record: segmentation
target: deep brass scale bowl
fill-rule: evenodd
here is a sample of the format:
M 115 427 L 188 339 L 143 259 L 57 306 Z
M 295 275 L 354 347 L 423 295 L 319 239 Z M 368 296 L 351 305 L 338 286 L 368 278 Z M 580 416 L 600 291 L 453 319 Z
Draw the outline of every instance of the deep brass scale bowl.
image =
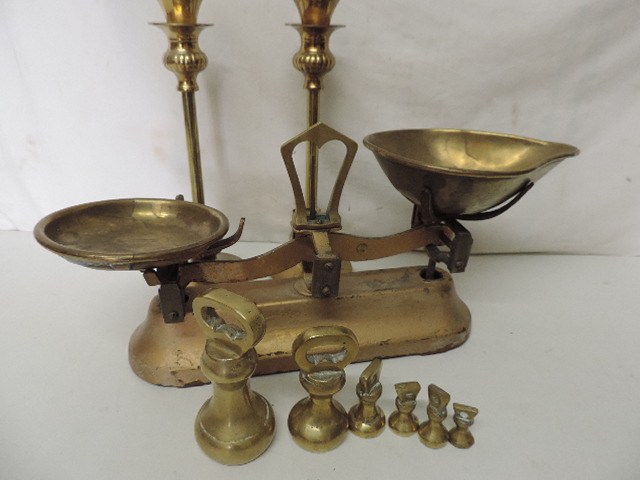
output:
M 423 202 L 425 190 L 430 192 L 434 210 L 440 216 L 446 218 L 461 218 L 486 212 L 515 196 L 528 185 L 537 181 L 563 159 L 578 154 L 579 150 L 570 145 L 543 141 L 511 135 L 465 130 L 443 129 L 416 129 L 381 132 L 367 136 L 363 142 L 375 155 L 381 167 L 395 188 L 418 207 Z
M 176 74 L 183 102 L 194 203 L 183 200 L 145 199 L 110 200 L 71 207 L 45 217 L 35 228 L 36 239 L 45 247 L 75 263 L 92 268 L 142 271 L 147 284 L 159 287 L 159 295 L 152 300 L 147 318 L 135 331 L 129 345 L 130 366 L 143 379 L 160 385 L 187 386 L 209 382 L 198 369 L 205 339 L 194 318 L 192 302 L 213 284 L 251 301 L 259 308 L 267 324 L 266 334 L 256 348 L 259 359 L 257 374 L 297 369 L 291 353 L 293 340 L 304 330 L 317 325 L 344 325 L 353 331 L 361 345 L 356 362 L 381 357 L 442 352 L 461 345 L 470 336 L 470 311 L 456 294 L 451 274 L 465 270 L 473 238 L 458 221 L 484 219 L 505 212 L 560 160 L 578 154 L 576 147 L 502 134 L 462 130 L 398 130 L 373 134 L 364 139 L 394 187 L 415 205 L 409 229 L 387 237 L 367 238 L 338 232 L 341 228 L 339 204 L 346 178 L 356 154 L 357 143 L 318 120 L 318 104 L 324 76 L 336 63 L 328 48 L 331 14 L 339 0 L 295 0 L 303 23 L 295 26 L 303 43 L 293 63 L 305 76 L 305 87 L 309 93 L 307 130 L 284 144 L 280 150 L 293 190 L 295 204 L 291 240 L 268 252 L 248 259 L 231 259 L 222 251 L 240 238 L 242 227 L 225 239 L 229 224 L 224 214 L 203 204 L 195 99 L 197 73 L 208 63 L 196 40 L 203 26 L 195 20 L 201 0 L 161 0 L 168 22 L 161 25 L 169 37 L 170 48 L 165 55 L 165 65 Z M 319 208 L 316 201 L 319 152 L 325 143 L 336 140 L 347 148 L 326 209 Z M 423 248 L 426 265 L 357 272 L 342 267 L 345 263 L 378 259 Z M 307 144 L 306 182 L 301 182 L 293 160 L 293 149 L 302 142 Z M 298 266 L 297 275 L 275 276 Z

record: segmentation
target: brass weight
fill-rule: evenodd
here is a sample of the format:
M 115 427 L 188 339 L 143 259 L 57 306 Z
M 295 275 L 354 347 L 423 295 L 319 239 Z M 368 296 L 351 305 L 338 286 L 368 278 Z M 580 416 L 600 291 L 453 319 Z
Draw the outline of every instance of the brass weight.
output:
M 419 423 L 417 417 L 413 412 L 417 405 L 417 396 L 421 389 L 420 383 L 414 381 L 398 383 L 394 385 L 397 395 L 395 403 L 397 410 L 392 413 L 389 418 L 389 426 L 392 431 L 398 435 L 403 436 L 409 436 L 414 434 L 418 429 Z
M 348 416 L 343 406 L 332 397 L 341 390 L 346 381 L 344 368 L 355 359 L 359 349 L 358 341 L 352 331 L 342 326 L 321 326 L 310 328 L 297 337 L 292 348 L 296 362 L 300 368 L 299 382 L 310 395 L 294 405 L 289 415 L 288 422 L 289 430 L 294 439 L 301 447 L 314 452 L 324 452 L 338 447 L 343 441 L 348 431 Z
M 469 429 L 474 422 L 474 420 L 478 413 L 478 409 L 474 407 L 456 403 L 453 403 L 454 414 L 453 419 L 456 426 L 449 431 L 449 440 L 451 444 L 458 448 L 466 449 L 471 447 L 475 441 L 473 436 Z
M 447 406 L 450 400 L 450 395 L 438 386 L 431 384 L 428 388 L 429 401 L 427 409 L 428 420 L 422 423 L 419 428 L 419 435 L 422 443 L 431 448 L 441 448 L 445 446 L 449 439 L 449 433 L 443 425 L 443 421 L 447 416 Z
M 356 389 L 356 393 L 360 401 L 349 410 L 349 427 L 352 432 L 357 435 L 364 438 L 372 438 L 381 434 L 386 424 L 386 419 L 383 410 L 376 403 L 379 399 L 382 393 L 382 386 L 380 381 L 380 377 L 382 366 L 382 360 L 376 357 L 361 374 Z
M 249 389 L 249 379 L 257 366 L 257 354 L 254 347 L 263 337 L 266 326 L 264 318 L 255 304 L 243 297 L 223 289 L 212 289 L 194 300 L 194 313 L 207 338 L 206 345 L 201 361 L 201 369 L 214 385 L 214 394 L 201 408 L 195 421 L 195 434 L 199 445 L 208 456 L 221 463 L 231 465 L 244 464 L 260 456 L 269 446 L 274 436 L 274 416 L 272 408 L 265 398 Z

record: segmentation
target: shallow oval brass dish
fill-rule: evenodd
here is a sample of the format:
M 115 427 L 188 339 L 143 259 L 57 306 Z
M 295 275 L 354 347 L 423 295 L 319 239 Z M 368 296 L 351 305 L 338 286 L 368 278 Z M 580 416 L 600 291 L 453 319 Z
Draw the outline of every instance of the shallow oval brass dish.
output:
M 580 150 L 570 145 L 543 141 L 510 135 L 466 130 L 437 129 L 387 131 L 369 135 L 364 140 L 365 146 L 372 150 L 383 170 L 395 188 L 413 203 L 420 206 L 425 190 L 430 190 L 434 209 L 438 215 L 445 217 L 455 217 L 478 214 L 501 204 L 518 193 L 529 184 L 538 180 L 552 168 L 565 158 L 577 155 Z
M 117 199 L 79 205 L 58 211 L 42 219 L 35 227 L 34 234 L 40 244 L 74 263 L 93 268 L 115 270 L 137 270 L 186 262 L 197 257 L 211 245 L 224 236 L 228 229 L 228 220 L 221 212 L 201 204 L 178 200 L 156 199 Z

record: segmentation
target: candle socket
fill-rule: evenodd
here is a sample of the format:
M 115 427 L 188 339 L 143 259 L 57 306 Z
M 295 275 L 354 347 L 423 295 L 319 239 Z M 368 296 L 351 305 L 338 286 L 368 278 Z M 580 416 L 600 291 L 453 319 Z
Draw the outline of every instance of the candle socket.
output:
M 197 23 L 197 15 L 202 2 L 202 0 L 158 0 L 165 11 L 167 23 L 172 24 L 192 25 Z
M 329 49 L 329 37 L 334 30 L 341 27 L 331 25 L 331 17 L 339 0 L 294 0 L 301 16 L 301 24 L 288 24 L 300 32 L 301 39 L 301 48 L 295 55 L 293 59 L 294 66 L 305 75 L 305 88 L 309 90 L 318 90 L 323 88 L 323 78 L 335 65 L 336 61 Z

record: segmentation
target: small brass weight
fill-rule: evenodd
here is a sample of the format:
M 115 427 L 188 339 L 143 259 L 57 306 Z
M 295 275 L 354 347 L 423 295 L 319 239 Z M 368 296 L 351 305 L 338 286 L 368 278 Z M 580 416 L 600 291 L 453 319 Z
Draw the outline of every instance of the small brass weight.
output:
M 382 365 L 382 359 L 376 358 L 369 365 L 360 376 L 356 389 L 356 393 L 360 401 L 349 410 L 349 427 L 352 432 L 357 435 L 364 438 L 372 438 L 381 434 L 385 426 L 386 421 L 384 412 L 376 403 L 379 399 L 382 393 L 382 386 L 380 382 L 380 376 Z
M 457 403 L 453 403 L 454 414 L 453 418 L 456 426 L 449 431 L 449 440 L 451 444 L 458 448 L 468 449 L 473 445 L 475 441 L 473 436 L 469 429 L 474 422 L 474 420 L 478 413 L 478 409 L 474 407 Z
M 408 436 L 412 435 L 418 430 L 419 424 L 417 416 L 413 413 L 417 404 L 416 398 L 421 389 L 420 383 L 413 381 L 411 382 L 404 382 L 395 384 L 395 388 L 397 395 L 395 403 L 397 410 L 392 413 L 389 418 L 389 426 L 394 433 L 401 436 Z
M 332 397 L 342 389 L 346 381 L 344 368 L 354 360 L 359 350 L 358 341 L 351 330 L 340 326 L 321 326 L 310 328 L 297 337 L 293 345 L 294 358 L 300 369 L 299 380 L 309 396 L 298 402 L 292 409 L 288 418 L 288 427 L 293 438 L 301 447 L 314 452 L 322 452 L 334 449 L 343 442 L 349 427 L 348 416 L 343 406 Z
M 441 448 L 445 446 L 449 439 L 449 433 L 443 425 L 443 421 L 447 416 L 447 406 L 450 400 L 450 395 L 441 388 L 431 383 L 428 388 L 429 401 L 427 409 L 428 420 L 422 423 L 419 428 L 420 441 L 430 448 Z
M 201 408 L 195 421 L 195 434 L 199 445 L 208 456 L 221 463 L 231 465 L 244 464 L 260 456 L 269 446 L 274 436 L 274 415 L 271 405 L 260 395 L 249 388 L 249 379 L 256 369 L 257 361 L 256 344 L 262 339 L 266 327 L 264 318 L 255 304 L 243 297 L 223 289 L 211 289 L 193 301 L 195 315 L 206 336 L 206 347 L 201 359 L 201 369 L 214 386 L 214 394 Z

